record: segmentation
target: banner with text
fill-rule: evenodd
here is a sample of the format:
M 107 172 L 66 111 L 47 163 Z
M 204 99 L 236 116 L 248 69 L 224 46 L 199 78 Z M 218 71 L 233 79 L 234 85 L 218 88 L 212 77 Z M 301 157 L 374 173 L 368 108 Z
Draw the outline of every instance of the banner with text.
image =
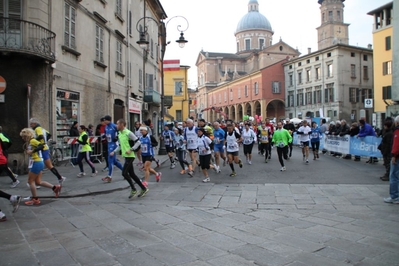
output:
M 324 139 L 324 149 L 325 149 L 329 151 L 347 154 L 351 153 L 350 152 L 350 137 L 348 136 L 341 137 L 328 135 L 329 136 L 325 136 L 322 140 Z

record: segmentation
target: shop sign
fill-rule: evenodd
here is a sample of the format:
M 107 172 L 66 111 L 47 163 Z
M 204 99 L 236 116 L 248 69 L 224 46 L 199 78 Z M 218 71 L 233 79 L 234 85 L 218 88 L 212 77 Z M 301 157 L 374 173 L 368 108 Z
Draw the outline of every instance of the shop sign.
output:
M 57 98 L 69 100 L 75 100 L 79 101 L 80 97 L 79 93 L 75 93 L 66 91 L 57 90 Z
M 132 99 L 129 99 L 129 112 L 132 113 L 140 114 L 141 112 L 141 103 Z

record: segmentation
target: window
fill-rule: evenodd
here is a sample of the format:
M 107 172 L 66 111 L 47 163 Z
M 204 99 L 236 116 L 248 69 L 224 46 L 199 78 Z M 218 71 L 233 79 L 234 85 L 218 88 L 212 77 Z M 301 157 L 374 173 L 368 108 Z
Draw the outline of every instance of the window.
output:
M 123 73 L 122 62 L 122 42 L 118 41 L 117 40 L 117 44 L 116 59 L 116 71 L 121 72 L 119 73 Z
M 225 90 L 224 95 L 224 101 L 227 102 L 227 94 Z
M 290 64 L 289 69 L 292 69 L 292 65 L 291 66 Z
M 367 55 L 363 55 L 363 61 L 368 61 L 368 56 Z
M 310 59 L 306 60 L 306 63 L 309 64 L 310 63 Z
M 259 39 L 259 49 L 262 50 L 264 46 L 265 40 L 263 39 Z
M 293 86 L 293 75 L 291 74 L 289 74 L 289 86 Z
M 176 120 L 179 121 L 183 121 L 182 114 L 182 110 L 176 110 Z
M 315 89 L 315 93 L 314 102 L 317 103 L 321 103 L 322 99 L 322 95 L 321 86 L 317 86 Z
M 259 92 L 259 89 L 258 82 L 255 82 L 254 85 L 254 92 L 256 96 Z
M 353 52 L 351 52 L 351 57 L 355 57 L 355 53 Z
M 129 9 L 128 22 L 128 32 L 131 36 L 132 32 L 132 13 Z
M 361 102 L 364 103 L 365 99 L 369 98 L 368 97 L 368 90 L 366 89 L 362 89 L 361 92 Z
M 312 104 L 312 92 L 311 91 L 307 91 L 306 94 L 306 104 L 308 105 Z
M 291 91 L 288 95 L 288 107 L 293 107 L 294 105 L 294 93 L 292 92 Z
M 302 84 L 302 72 L 298 72 L 298 84 Z
M 244 92 L 245 92 L 245 96 L 248 97 L 248 87 L 249 86 L 245 85 Z
M 233 98 L 233 91 L 234 90 L 230 89 L 230 99 L 232 102 Z M 240 88 L 239 90 L 239 94 L 240 96 Z M 239 98 L 240 98 L 241 97 L 239 97 Z
M 383 88 L 383 100 L 387 100 L 392 99 L 391 90 L 391 86 L 386 86 L 384 87 Z
M 333 102 L 334 100 L 334 92 L 333 83 L 329 84 L 327 84 L 327 88 L 325 88 L 324 97 L 325 95 L 325 100 L 326 104 L 328 102 Z
M 131 76 L 132 78 L 131 68 L 131 64 L 128 60 L 127 62 L 126 71 L 127 80 L 126 78 L 126 85 L 131 86 L 132 86 L 132 81 Z
M 328 17 L 329 21 L 332 21 L 333 19 L 333 12 L 332 11 L 328 11 Z
M 76 49 L 75 29 L 76 23 L 76 9 L 71 6 L 67 3 L 65 3 L 65 24 L 64 41 L 64 45 L 72 49 Z
M 281 83 L 282 82 L 274 81 L 272 83 L 272 93 L 277 94 L 281 93 Z
M 300 61 L 298 64 L 298 66 L 299 68 L 302 64 Z
M 385 49 L 387 50 L 391 50 L 391 36 L 387 36 L 385 39 Z
M 153 59 L 154 53 L 154 43 L 152 38 L 150 41 L 150 54 Z
M 337 14 L 337 20 L 340 21 L 341 21 L 341 13 L 338 9 Z
M 103 63 L 104 63 L 103 50 L 103 41 L 104 29 L 98 25 L 96 25 L 96 61 Z
M 327 77 L 333 77 L 333 65 L 332 64 L 328 64 L 327 67 Z
M 139 83 L 139 90 L 142 90 L 143 84 L 143 72 L 140 68 L 139 71 L 139 75 L 138 79 Z
M 183 92 L 182 81 L 175 81 L 174 85 L 175 84 L 174 88 L 175 86 L 175 96 L 182 96 L 183 94 Z
M 349 88 L 349 101 L 352 103 L 357 103 L 358 101 L 358 89 L 356 88 Z
M 356 78 L 356 65 L 352 64 L 351 65 L 351 78 Z
M 151 74 L 146 73 L 145 75 L 146 75 L 145 85 L 146 89 L 154 89 L 154 76 L 155 75 Z
M 363 78 L 364 80 L 368 80 L 369 79 L 368 72 L 368 66 L 363 66 Z
M 316 67 L 315 70 L 316 78 L 314 79 L 319 80 L 321 76 L 320 74 L 321 72 L 320 71 L 320 67 Z
M 240 100 L 241 96 L 241 88 L 238 88 L 238 97 Z
M 392 73 L 392 61 L 386 61 L 388 62 L 384 62 L 383 65 L 383 75 L 391 75 Z
M 245 42 L 245 50 L 247 50 L 247 51 L 251 49 L 250 43 L 250 39 L 246 39 Z
M 301 106 L 304 105 L 303 92 L 303 90 L 298 90 L 297 99 L 297 106 Z
M 306 80 L 307 82 L 311 82 L 311 70 L 309 69 L 307 70 L 306 71 Z
M 315 61 L 319 61 L 319 56 L 316 56 L 315 59 Z
M 327 52 L 327 57 L 331 57 L 331 52 L 329 52 L 328 54 Z
M 117 15 L 122 18 L 122 0 L 116 0 L 116 13 L 115 11 L 116 15 Z

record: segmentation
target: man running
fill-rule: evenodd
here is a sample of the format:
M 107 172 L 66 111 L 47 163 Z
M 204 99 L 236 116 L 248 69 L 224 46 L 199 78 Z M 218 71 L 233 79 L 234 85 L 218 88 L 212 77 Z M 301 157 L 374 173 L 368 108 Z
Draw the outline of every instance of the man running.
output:
M 170 169 L 174 169 L 176 166 L 174 159 L 174 154 L 175 150 L 174 143 L 175 135 L 173 131 L 168 127 L 170 127 L 169 125 L 165 125 L 164 128 L 164 130 L 162 131 L 160 139 L 164 141 L 164 143 L 166 151 L 171 163 L 170 168 Z
M 272 140 L 272 142 L 276 145 L 277 149 L 278 158 L 281 165 L 281 167 L 280 171 L 285 171 L 286 169 L 285 164 L 284 166 L 283 156 L 287 161 L 288 157 L 288 143 L 292 142 L 292 138 L 290 134 L 287 130 L 283 128 L 282 123 L 283 122 L 278 122 L 277 125 L 277 129 L 274 133 Z
M 309 136 L 312 132 L 311 128 L 308 125 L 308 124 L 307 120 L 303 120 L 303 124 L 297 131 L 298 136 L 299 134 L 299 139 L 302 144 L 302 150 L 303 158 L 304 162 L 306 159 L 306 164 L 310 163 L 309 162 L 308 158 L 309 156 L 309 148 L 310 138 Z
M 108 152 L 108 175 L 101 180 L 108 183 L 112 182 L 112 177 L 114 165 L 116 165 L 121 171 L 123 170 L 122 165 L 117 159 L 116 154 L 111 155 L 110 153 L 116 149 L 118 145 L 117 132 L 117 128 L 115 124 L 111 122 L 112 118 L 111 116 L 108 115 L 104 116 L 104 122 L 106 125 L 105 132 L 105 136 L 107 140 Z
M 143 184 L 146 187 L 148 187 L 148 182 L 150 174 L 151 173 L 155 175 L 157 183 L 158 182 L 159 182 L 161 178 L 162 173 L 160 172 L 156 172 L 152 167 L 151 169 L 151 164 L 154 159 L 154 151 L 151 143 L 153 142 L 152 138 L 154 138 L 153 136 L 148 133 L 148 128 L 145 126 L 141 126 L 140 129 L 142 136 L 140 139 L 141 144 L 142 158 L 144 166 L 144 172 L 145 174 Z
M 219 174 L 221 172 L 220 167 L 220 156 L 223 160 L 223 166 L 227 165 L 226 164 L 226 157 L 224 149 L 225 134 L 226 134 L 224 130 L 221 128 L 219 123 L 218 122 L 214 122 L 214 129 L 213 133 L 214 137 L 214 150 L 215 160 L 216 170 Z
M 197 127 L 194 126 L 193 120 L 189 119 L 186 120 L 187 126 L 184 131 L 184 139 L 186 144 L 187 150 L 189 153 L 191 160 L 191 165 L 190 163 L 192 170 L 187 173 L 191 176 L 193 176 L 197 163 L 197 147 L 198 149 L 197 142 L 198 135 L 197 132 Z

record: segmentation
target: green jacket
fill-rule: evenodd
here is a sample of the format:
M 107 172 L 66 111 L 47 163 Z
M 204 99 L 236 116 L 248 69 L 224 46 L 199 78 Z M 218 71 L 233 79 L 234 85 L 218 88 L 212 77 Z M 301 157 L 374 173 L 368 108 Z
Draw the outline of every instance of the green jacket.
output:
M 275 143 L 278 148 L 279 146 L 278 144 L 282 142 L 283 144 L 284 142 L 284 146 L 287 146 L 289 142 L 290 144 L 292 141 L 292 137 L 288 130 L 284 129 L 279 129 L 275 130 L 272 138 L 272 142 Z
M 126 153 L 127 150 L 132 150 L 132 148 L 129 141 L 133 138 L 128 136 L 135 136 L 131 131 L 125 128 L 124 130 L 120 131 L 119 131 L 118 135 L 119 147 L 115 150 L 117 151 L 121 150 L 122 156 L 125 157 L 131 158 L 135 158 L 135 154 L 133 151 L 129 154 Z

